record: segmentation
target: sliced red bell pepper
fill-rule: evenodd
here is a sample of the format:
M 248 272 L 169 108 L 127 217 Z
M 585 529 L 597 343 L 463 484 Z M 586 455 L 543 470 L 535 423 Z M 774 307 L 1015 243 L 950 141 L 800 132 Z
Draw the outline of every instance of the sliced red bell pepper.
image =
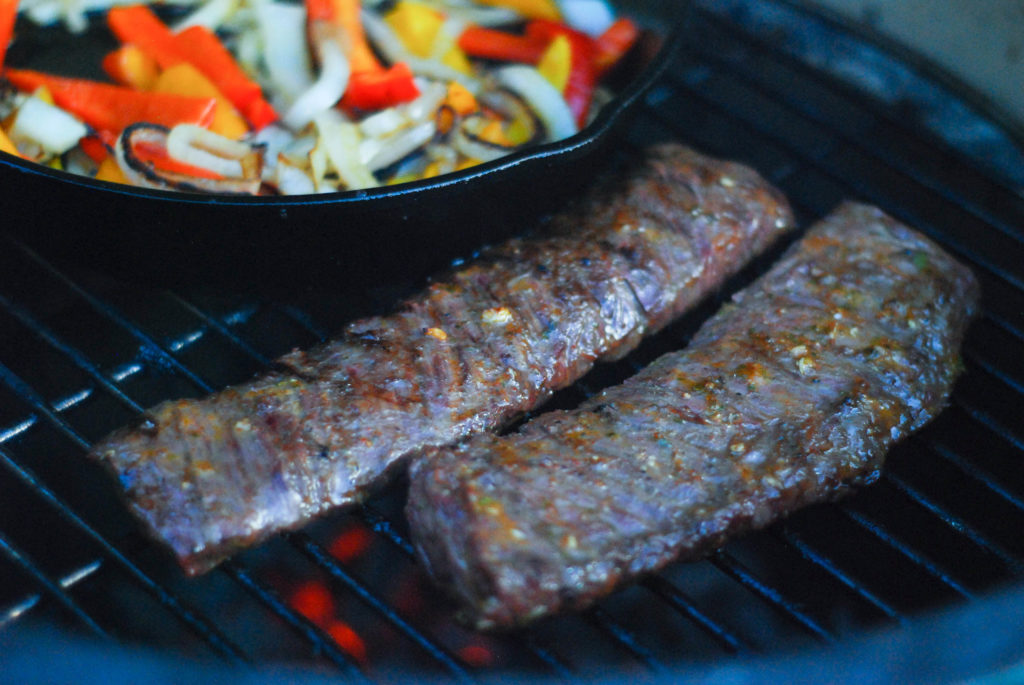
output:
M 342 107 L 366 110 L 376 110 L 394 106 L 415 99 L 420 93 L 414 81 L 413 73 L 406 63 L 400 62 L 383 71 L 365 71 L 353 73 L 350 78 L 347 90 L 341 101 Z
M 0 0 L 0 68 L 2 68 L 7 49 L 13 37 L 13 32 L 18 10 L 18 0 Z
M 366 71 L 383 71 L 384 69 L 367 41 L 360 16 L 362 5 L 361 0 L 305 0 L 308 21 L 312 24 L 318 22 L 324 22 L 332 26 L 339 34 L 339 42 L 349 62 L 351 73 Z
M 110 149 L 99 136 L 94 136 L 90 135 L 80 139 L 79 144 L 81 148 L 92 160 L 98 164 L 108 157 L 110 153 Z
M 571 45 L 572 61 L 568 81 L 563 94 L 580 127 L 584 126 L 587 120 L 597 80 L 595 61 L 596 48 L 592 38 L 561 23 L 543 19 L 538 19 L 529 22 L 526 27 L 526 35 L 538 40 L 551 41 L 556 35 L 565 35 L 569 40 Z
M 218 180 L 224 180 L 222 175 L 204 168 L 181 162 L 171 157 L 164 146 L 151 142 L 141 142 L 133 145 L 132 152 L 136 159 L 157 169 L 168 172 L 199 178 Z
M 264 98 L 260 85 L 249 77 L 214 32 L 204 26 L 197 25 L 186 28 L 173 36 L 174 43 L 187 61 L 195 67 L 213 83 L 218 89 L 242 114 L 254 128 L 259 129 L 275 120 L 277 116 L 272 107 Z
M 107 12 L 107 23 L 113 34 L 123 43 L 136 45 L 156 60 L 161 69 L 165 69 L 186 60 L 176 41 L 173 33 L 148 6 L 141 5 L 113 7 Z
M 196 98 L 163 93 L 143 92 L 120 86 L 82 79 L 54 76 L 33 70 L 7 69 L 4 74 L 17 89 L 31 92 L 44 85 L 48 89 L 58 106 L 72 113 L 97 130 L 117 133 L 130 124 L 141 121 L 172 127 L 183 122 L 207 127 L 212 123 L 216 102 L 216 98 Z
M 595 52 L 594 63 L 599 78 L 612 68 L 632 47 L 640 36 L 640 28 L 635 22 L 625 16 L 613 22 L 602 34 L 595 39 Z
M 458 40 L 459 47 L 467 54 L 479 58 L 515 62 L 534 65 L 538 62 L 547 47 L 550 37 L 539 38 L 478 26 L 470 26 L 463 31 Z

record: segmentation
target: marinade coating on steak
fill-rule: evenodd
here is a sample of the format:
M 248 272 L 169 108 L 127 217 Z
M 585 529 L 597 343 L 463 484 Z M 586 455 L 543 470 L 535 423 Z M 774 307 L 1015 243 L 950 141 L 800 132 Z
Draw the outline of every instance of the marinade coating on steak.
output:
M 765 526 L 801 506 L 831 499 L 878 477 L 887 448 L 941 411 L 961 368 L 958 349 L 979 293 L 973 274 L 919 234 L 870 207 L 848 203 L 813 229 L 776 265 L 703 326 L 687 349 L 664 356 L 623 384 L 600 392 L 575 410 L 544 413 L 509 436 L 478 435 L 456 448 L 433 450 L 413 464 L 407 512 L 418 554 L 431 575 L 461 603 L 464 618 L 481 628 L 516 626 L 558 610 L 583 608 L 621 584 L 674 560 L 701 556 L 741 531 Z
M 359 501 L 397 465 L 426 447 L 449 444 L 474 433 L 500 427 L 583 375 L 596 361 L 626 354 L 646 334 L 659 329 L 707 294 L 794 224 L 785 198 L 749 168 L 709 158 L 673 143 L 652 148 L 641 163 L 552 221 L 546 237 L 510 240 L 440 279 L 388 316 L 367 318 L 348 325 L 338 339 L 309 351 L 295 351 L 280 359 L 276 371 L 205 398 L 166 402 L 148 411 L 139 425 L 116 432 L 91 451 L 118 478 L 131 509 L 175 554 L 187 573 L 202 573 L 236 551 L 283 530 L 297 528 L 328 509 Z

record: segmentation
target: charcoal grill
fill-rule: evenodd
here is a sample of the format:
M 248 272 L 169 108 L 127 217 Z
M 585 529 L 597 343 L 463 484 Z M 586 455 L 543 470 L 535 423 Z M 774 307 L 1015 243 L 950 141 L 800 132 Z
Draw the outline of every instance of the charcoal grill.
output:
M 523 678 L 777 679 L 960 679 L 1009 667 L 1024 659 L 1024 469 L 1024 355 L 1024 136 L 1011 119 L 909 52 L 793 0 L 699 1 L 683 49 L 615 145 L 626 156 L 650 141 L 671 138 L 754 165 L 789 195 L 804 226 L 848 196 L 873 203 L 930 235 L 973 267 L 984 288 L 984 306 L 964 345 L 966 371 L 947 411 L 924 431 L 893 450 L 880 483 L 841 503 L 811 508 L 770 529 L 733 542 L 703 561 L 672 566 L 588 610 L 507 635 L 481 635 L 462 629 L 414 562 L 402 514 L 403 482 L 356 510 L 338 514 L 240 556 L 206 577 L 187 581 L 164 553 L 145 540 L 118 504 L 111 485 L 82 458 L 90 443 L 165 397 L 198 395 L 243 379 L 294 346 L 310 346 L 353 317 L 381 310 L 419 284 L 398 281 L 372 286 L 307 284 L 269 296 L 199 285 L 170 291 L 119 280 L 34 244 L 30 235 L 4 236 L 0 270 L 0 668 L 20 682 L 34 673 L 56 681 L 206 682 L 222 678 L 319 682 L 323 679 L 386 681 L 410 675 L 464 681 L 494 677 Z M 616 364 L 603 366 L 551 403 L 569 407 L 604 385 L 619 381 L 662 352 L 681 347 L 707 314 L 770 262 L 771 254 L 741 275 L 719 297 Z

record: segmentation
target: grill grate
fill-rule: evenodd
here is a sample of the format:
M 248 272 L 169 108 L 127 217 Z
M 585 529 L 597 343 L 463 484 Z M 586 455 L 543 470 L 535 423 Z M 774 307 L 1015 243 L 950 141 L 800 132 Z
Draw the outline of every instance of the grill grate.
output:
M 620 143 L 625 154 L 655 139 L 677 138 L 709 152 L 750 162 L 785 190 L 805 225 L 848 196 L 867 200 L 926 232 L 973 266 L 983 284 L 985 310 L 964 345 L 967 372 L 944 416 L 893 452 L 881 483 L 850 500 L 802 512 L 764 532 L 734 542 L 705 561 L 670 567 L 581 615 L 561 617 L 507 636 L 480 636 L 460 628 L 417 570 L 403 519 L 401 482 L 369 503 L 247 552 L 204 579 L 187 581 L 136 530 L 106 484 L 81 458 L 91 442 L 163 398 L 205 393 L 251 375 L 290 347 L 311 345 L 352 317 L 382 308 L 414 283 L 333 297 L 288 293 L 275 300 L 199 288 L 171 292 L 142 290 L 60 262 L 11 237 L 0 255 L 0 584 L 0 628 L 105 636 L 129 646 L 143 644 L 238 664 L 296 660 L 362 681 L 410 668 L 466 682 L 496 671 L 582 679 L 611 672 L 661 675 L 699 661 L 840 643 L 872 627 L 914 625 L 923 610 L 965 603 L 1019 583 L 1024 573 L 1024 476 L 1017 465 L 1024 450 L 1024 425 L 1017 411 L 1024 393 L 1024 365 L 1017 350 L 1024 339 L 1024 203 L 1012 177 L 919 125 L 931 112 L 907 113 L 913 92 L 897 103 L 874 97 L 792 51 L 800 44 L 735 12 L 738 2 L 698 4 L 692 35 L 669 75 L 654 89 Z M 724 295 L 647 343 L 627 360 L 601 368 L 553 401 L 565 407 L 627 376 L 661 353 L 681 346 Z M 820 19 L 788 0 L 765 0 L 756 6 L 812 24 Z M 350 530 L 367 532 L 366 553 L 350 555 L 335 544 Z M 295 600 L 299 580 L 328 593 L 312 608 Z M 766 257 L 738 279 L 737 287 L 770 263 Z M 925 71 L 914 76 L 930 94 L 936 88 Z

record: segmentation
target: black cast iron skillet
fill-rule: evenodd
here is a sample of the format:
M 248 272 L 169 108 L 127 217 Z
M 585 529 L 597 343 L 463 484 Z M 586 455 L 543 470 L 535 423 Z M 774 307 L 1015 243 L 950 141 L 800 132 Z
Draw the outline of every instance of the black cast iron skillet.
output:
M 248 287 L 259 284 L 302 284 L 314 280 L 354 282 L 423 276 L 478 248 L 524 228 L 539 215 L 556 207 L 592 177 L 608 142 L 640 97 L 660 77 L 679 41 L 688 3 L 659 0 L 614 0 L 617 13 L 635 18 L 646 29 L 644 38 L 615 75 L 615 98 L 588 127 L 569 139 L 526 150 L 475 168 L 429 180 L 383 188 L 310 196 L 232 198 L 144 189 L 92 180 L 28 163 L 0 152 L 0 183 L 7 230 L 86 266 L 159 285 L 201 281 Z M 96 76 L 82 71 L 114 45 L 99 17 L 93 28 L 70 47 L 62 28 L 37 28 L 20 20 L 7 64 L 44 69 L 56 73 Z

